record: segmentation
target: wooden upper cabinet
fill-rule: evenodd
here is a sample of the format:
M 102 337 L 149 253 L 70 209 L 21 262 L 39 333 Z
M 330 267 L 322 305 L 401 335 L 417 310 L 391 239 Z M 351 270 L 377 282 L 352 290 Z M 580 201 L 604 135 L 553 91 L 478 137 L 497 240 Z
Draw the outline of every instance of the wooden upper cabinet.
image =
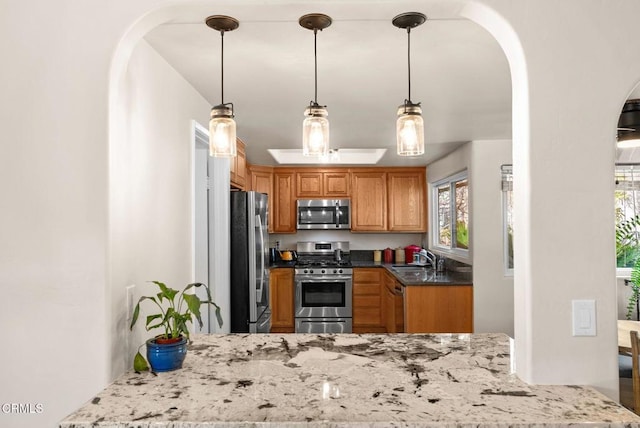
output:
M 349 174 L 348 170 L 312 169 L 305 170 L 303 169 L 298 169 L 296 183 L 297 183 L 296 198 L 348 198 L 350 185 Z
M 347 198 L 350 196 L 350 175 L 348 171 L 328 171 L 323 173 L 323 180 L 324 194 L 326 197 Z
M 295 179 L 295 173 L 293 169 L 276 168 L 273 175 L 274 179 L 273 184 L 274 188 L 272 224 L 274 233 L 296 233 L 296 205 L 295 190 L 296 186 Z
M 422 168 L 401 172 L 395 171 L 387 173 L 388 197 L 389 206 L 388 217 L 388 230 L 394 232 L 427 232 L 426 195 L 426 170 Z
M 323 196 L 323 182 L 322 173 L 317 171 L 310 171 L 308 172 L 299 172 L 296 174 L 297 182 L 296 194 L 298 198 L 319 198 Z
M 352 186 L 351 191 L 352 194 L 351 201 L 352 210 L 351 225 L 351 231 L 387 231 L 387 173 L 370 169 L 372 170 L 352 170 L 351 177 Z
M 251 165 L 247 164 L 248 178 L 248 190 L 252 190 L 258 192 L 268 194 L 268 214 L 269 232 L 273 233 L 273 218 L 274 210 L 273 201 L 274 197 L 273 186 L 273 167 Z
M 246 159 L 245 144 L 238 137 L 236 141 L 237 145 L 237 155 L 230 159 L 230 183 L 231 187 L 242 190 L 245 190 L 247 183 L 247 176 Z

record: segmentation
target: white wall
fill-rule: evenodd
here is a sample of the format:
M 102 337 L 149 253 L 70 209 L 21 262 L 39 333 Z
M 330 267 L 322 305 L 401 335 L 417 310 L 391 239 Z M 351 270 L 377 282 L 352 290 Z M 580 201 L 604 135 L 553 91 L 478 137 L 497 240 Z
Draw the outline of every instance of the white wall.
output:
M 504 140 L 494 141 L 475 141 L 471 143 L 471 151 L 472 165 L 470 169 L 470 200 L 472 212 L 471 224 L 474 291 L 474 326 L 476 332 L 503 332 L 513 337 L 514 303 L 514 284 L 513 277 L 504 275 L 504 257 L 501 175 L 500 165 L 511 163 L 511 141 Z
M 135 284 L 135 303 L 144 294 L 156 293 L 157 287 L 147 281 L 158 280 L 179 291 L 193 279 L 191 188 L 192 178 L 192 119 L 206 124 L 210 105 L 145 42 L 141 41 L 131 55 L 120 99 L 124 119 L 121 123 L 124 136 L 112 145 L 111 158 L 111 263 L 113 267 L 111 279 L 111 300 L 112 377 L 130 368 L 136 349 L 151 335 L 144 330 L 144 321 L 138 323 L 135 336 L 128 334 L 125 287 Z
M 640 12 L 640 3 L 620 0 L 610 2 L 548 1 L 506 2 L 499 0 L 481 2 L 496 8 L 499 14 L 474 2 L 463 14 L 479 22 L 495 35 L 506 53 L 510 63 L 514 94 L 513 158 L 515 198 L 514 206 L 515 256 L 514 330 L 516 341 L 516 371 L 525 382 L 590 384 L 612 397 L 617 397 L 617 349 L 615 288 L 610 286 L 615 275 L 613 192 L 612 172 L 615 155 L 615 130 L 618 116 L 627 95 L 636 84 L 640 73 L 640 58 L 636 53 L 640 42 L 626 31 L 636 25 L 634 15 Z M 577 299 L 592 299 L 596 300 L 597 336 L 573 337 L 571 329 L 571 301 Z M 569 186 L 560 185 L 568 177 L 580 177 Z M 567 266 L 571 267 L 571 275 L 562 275 Z M 594 255 L 600 263 L 593 263 Z
M 514 297 L 513 286 L 513 277 L 505 277 L 503 266 L 503 249 L 501 176 L 500 165 L 511 163 L 511 141 L 505 140 L 477 141 L 467 143 L 451 154 L 427 166 L 427 182 L 432 183 L 464 170 L 468 170 L 470 214 L 470 240 L 469 259 L 455 257 L 459 260 L 473 265 L 474 301 L 474 332 L 503 332 L 513 337 L 513 301 Z

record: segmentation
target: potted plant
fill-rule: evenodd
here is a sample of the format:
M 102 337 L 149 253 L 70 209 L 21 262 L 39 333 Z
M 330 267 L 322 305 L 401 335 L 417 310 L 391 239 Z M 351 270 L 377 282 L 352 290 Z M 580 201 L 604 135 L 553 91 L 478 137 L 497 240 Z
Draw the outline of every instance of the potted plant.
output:
M 220 327 L 223 323 L 220 313 L 220 307 L 212 301 L 209 287 L 202 283 L 193 283 L 186 285 L 182 291 L 175 290 L 158 281 L 150 281 L 158 286 L 160 290 L 156 295 L 140 297 L 134 309 L 130 329 L 132 330 L 139 316 L 141 303 L 146 300 L 153 302 L 157 307 L 155 312 L 146 317 L 146 331 L 156 328 L 162 328 L 165 332 L 146 341 L 147 353 L 147 360 L 141 355 L 139 348 L 134 360 L 134 370 L 138 372 L 148 370 L 150 363 L 153 372 L 168 371 L 181 368 L 187 351 L 187 343 L 190 339 L 188 325 L 195 317 L 201 329 L 203 325 L 200 308 L 204 304 L 214 305 L 217 321 Z M 207 300 L 202 300 L 195 294 L 187 293 L 187 290 L 203 287 L 206 291 Z

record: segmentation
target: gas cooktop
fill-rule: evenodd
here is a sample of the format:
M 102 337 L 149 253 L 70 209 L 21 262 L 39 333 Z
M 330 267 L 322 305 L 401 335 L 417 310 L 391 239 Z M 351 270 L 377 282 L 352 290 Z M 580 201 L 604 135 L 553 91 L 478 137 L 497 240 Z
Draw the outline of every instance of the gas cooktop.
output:
M 351 267 L 352 265 L 349 260 L 343 260 L 339 261 L 333 260 L 315 260 L 301 259 L 299 258 L 295 265 L 297 267 Z

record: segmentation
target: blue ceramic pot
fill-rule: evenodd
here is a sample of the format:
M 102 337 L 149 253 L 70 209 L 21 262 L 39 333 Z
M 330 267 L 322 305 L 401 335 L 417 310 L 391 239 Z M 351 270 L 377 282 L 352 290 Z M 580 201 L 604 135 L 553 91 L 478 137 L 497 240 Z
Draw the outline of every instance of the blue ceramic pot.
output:
M 155 337 L 146 341 L 147 355 L 147 359 L 154 372 L 162 372 L 175 370 L 181 368 L 187 352 L 187 339 L 182 336 L 178 342 L 167 344 L 157 344 Z

